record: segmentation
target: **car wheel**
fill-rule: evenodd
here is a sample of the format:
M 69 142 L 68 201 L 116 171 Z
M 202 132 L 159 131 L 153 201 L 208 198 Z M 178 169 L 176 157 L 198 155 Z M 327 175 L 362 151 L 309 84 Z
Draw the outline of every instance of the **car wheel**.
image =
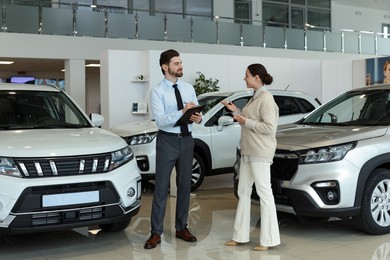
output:
M 193 161 L 192 174 L 191 187 L 191 191 L 195 191 L 198 187 L 199 188 L 203 181 L 205 176 L 205 172 L 206 170 L 204 161 L 200 155 L 195 152 L 194 151 Z
M 385 234 L 390 232 L 390 170 L 384 169 L 377 169 L 373 171 L 370 177 L 367 181 L 364 191 L 361 206 L 361 211 L 359 215 L 355 218 L 356 223 L 361 230 L 365 232 L 370 234 L 377 235 Z
M 119 222 L 108 224 L 100 224 L 99 226 L 102 230 L 103 231 L 110 232 L 114 232 L 121 231 L 127 228 L 129 225 L 131 221 L 131 218 L 129 218 L 124 220 L 123 220 Z

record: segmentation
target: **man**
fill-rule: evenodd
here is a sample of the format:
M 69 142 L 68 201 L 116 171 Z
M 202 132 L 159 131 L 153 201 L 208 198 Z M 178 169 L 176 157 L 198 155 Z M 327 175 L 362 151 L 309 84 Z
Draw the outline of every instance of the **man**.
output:
M 174 167 L 176 167 L 176 173 L 177 197 L 175 223 L 176 237 L 184 240 L 188 242 L 196 242 L 196 237 L 189 232 L 187 225 L 191 187 L 191 183 L 193 152 L 194 141 L 191 135 L 192 125 L 173 126 L 188 109 L 197 105 L 198 103 L 194 89 L 192 85 L 178 79 L 183 76 L 183 69 L 182 62 L 177 51 L 171 49 L 161 53 L 160 58 L 160 65 L 164 78 L 157 86 L 153 88 L 150 95 L 151 109 L 152 114 L 159 129 L 157 136 L 156 147 L 156 162 L 155 189 L 152 206 L 151 219 L 151 234 L 144 247 L 146 249 L 150 249 L 154 248 L 161 243 L 161 236 L 163 232 L 163 225 L 171 173 Z M 200 123 L 202 119 L 201 113 L 196 113 L 189 118 L 193 122 Z

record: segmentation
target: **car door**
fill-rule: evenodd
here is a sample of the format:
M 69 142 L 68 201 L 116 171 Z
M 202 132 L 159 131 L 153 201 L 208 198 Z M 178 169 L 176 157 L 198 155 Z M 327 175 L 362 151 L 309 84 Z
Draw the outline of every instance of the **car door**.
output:
M 239 142 L 240 138 L 241 131 L 241 127 L 238 122 L 234 121 L 234 123 L 230 125 L 223 127 L 221 131 L 218 131 L 218 121 L 219 117 L 224 116 L 232 116 L 232 113 L 225 108 L 221 103 L 216 113 L 211 117 L 208 123 L 210 127 L 211 139 L 211 147 L 212 153 L 213 169 L 218 168 L 233 167 L 235 160 L 236 154 L 236 148 Z M 234 99 L 235 98 L 230 99 L 235 105 L 241 109 L 243 108 L 250 98 L 250 96 L 241 97 Z

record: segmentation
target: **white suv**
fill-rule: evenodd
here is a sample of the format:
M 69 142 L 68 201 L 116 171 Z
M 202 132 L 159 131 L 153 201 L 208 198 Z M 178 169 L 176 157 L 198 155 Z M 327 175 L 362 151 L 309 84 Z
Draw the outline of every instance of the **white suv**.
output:
M 207 93 L 199 96 L 198 100 L 201 105 L 207 105 L 203 111 L 203 119 L 201 124 L 194 124 L 192 134 L 195 141 L 192 180 L 192 191 L 196 190 L 201 184 L 206 176 L 223 173 L 232 173 L 234 164 L 236 147 L 239 141 L 240 135 L 240 125 L 234 121 L 231 114 L 220 102 L 225 99 L 232 101 L 237 107 L 242 108 L 253 95 L 253 91 L 249 90 L 241 90 L 243 91 L 225 92 L 217 92 Z M 155 172 L 155 138 L 158 130 L 156 124 L 152 121 L 130 123 L 114 127 L 111 131 L 123 137 L 132 148 L 134 152 L 143 180 L 153 179 Z M 320 101 L 308 95 L 301 92 L 277 90 L 270 90 L 273 94 L 280 111 L 279 125 L 297 121 L 320 105 Z
M 84 226 L 99 225 L 102 230 L 117 231 L 125 229 L 129 224 L 131 219 L 139 210 L 141 202 L 141 177 L 135 162 L 132 150 L 122 138 L 112 133 L 97 127 L 103 123 L 103 116 L 91 114 L 91 120 L 80 110 L 65 92 L 50 86 L 25 85 L 21 84 L 0 84 L 0 231 L 9 234 L 74 228 Z
M 354 89 L 338 96 L 325 104 L 297 123 L 281 126 L 277 133 L 277 147 L 271 170 L 272 187 L 278 211 L 293 213 L 298 216 L 327 218 L 332 217 L 351 218 L 361 230 L 371 234 L 381 234 L 390 233 L 390 103 L 390 85 L 381 85 Z M 240 160 L 238 157 L 235 166 L 235 192 L 237 187 Z M 252 198 L 258 201 L 257 195 L 253 191 Z

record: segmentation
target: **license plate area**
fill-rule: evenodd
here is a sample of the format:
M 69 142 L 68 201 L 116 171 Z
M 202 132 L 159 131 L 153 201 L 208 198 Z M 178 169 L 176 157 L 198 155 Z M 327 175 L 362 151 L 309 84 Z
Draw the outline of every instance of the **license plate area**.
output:
M 94 203 L 99 202 L 99 191 L 94 191 L 78 192 L 68 193 L 58 194 L 42 195 L 42 206 L 44 207 L 48 207 L 65 206 L 81 204 Z

